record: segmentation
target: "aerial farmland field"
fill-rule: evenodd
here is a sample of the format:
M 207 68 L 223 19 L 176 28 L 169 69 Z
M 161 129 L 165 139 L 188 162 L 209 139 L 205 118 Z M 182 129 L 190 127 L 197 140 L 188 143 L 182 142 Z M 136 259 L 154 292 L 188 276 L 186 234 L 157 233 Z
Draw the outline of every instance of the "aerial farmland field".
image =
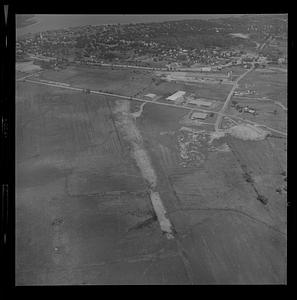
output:
M 287 15 L 246 15 L 241 17 L 219 18 L 219 21 L 186 20 L 165 22 L 91 25 L 37 33 L 22 37 L 16 44 L 15 135 L 15 216 L 16 223 L 15 254 L 15 283 L 20 286 L 41 285 L 257 285 L 286 285 L 287 279 L 287 56 L 270 45 L 277 40 L 285 50 Z
M 171 189 L 176 200 L 167 201 L 175 205 L 169 206 L 172 211 L 170 215 L 177 226 L 176 230 L 185 233 L 183 240 L 190 250 L 190 258 L 204 272 L 195 274 L 199 279 L 201 275 L 208 283 L 216 280 L 227 283 L 236 279 L 232 276 L 228 278 L 226 271 L 233 267 L 227 263 L 228 259 L 224 256 L 229 253 L 231 261 L 238 263 L 243 271 L 241 280 L 246 281 L 260 264 L 263 272 L 269 269 L 271 263 L 269 257 L 274 261 L 278 260 L 284 250 L 285 240 L 282 233 L 286 226 L 282 217 L 286 208 L 286 203 L 277 196 L 273 198 L 269 195 L 271 211 L 272 215 L 267 214 L 250 184 L 246 182 L 241 164 L 251 165 L 253 174 L 257 175 L 256 169 L 253 169 L 253 161 L 255 168 L 266 167 L 256 179 L 279 176 L 279 185 L 282 180 L 279 174 L 282 170 L 281 166 L 276 167 L 275 171 L 267 170 L 274 158 L 270 149 L 267 154 L 272 156 L 258 157 L 264 150 L 260 143 L 255 154 L 255 147 L 251 144 L 250 161 L 244 161 L 249 158 L 245 142 L 240 142 L 244 148 L 239 149 L 228 139 L 217 142 L 212 146 L 208 146 L 207 139 L 198 146 L 201 161 L 198 166 L 183 167 L 180 163 L 180 155 L 177 145 L 177 140 L 179 132 L 174 125 L 170 126 L 170 121 L 175 118 L 170 115 L 160 115 L 160 121 L 156 121 L 156 115 L 147 105 L 139 122 L 155 162 L 155 167 L 165 190 L 164 195 L 169 195 Z M 271 238 L 279 240 L 279 249 L 267 248 L 268 244 L 264 243 L 260 245 L 256 240 L 252 240 L 256 236 L 260 237 L 266 230 L 270 231 Z M 209 235 L 205 233 L 206 242 L 202 240 L 194 245 L 188 240 L 197 231 L 205 230 L 213 233 Z M 243 260 L 243 254 L 247 250 L 246 244 L 257 244 L 259 248 L 251 251 L 253 259 L 247 257 Z M 219 237 L 217 229 L 221 221 L 231 224 L 223 228 L 220 234 L 222 242 L 219 247 L 215 246 L 215 242 Z M 284 276 L 285 268 L 280 273 L 276 273 L 271 277 L 264 280 L 273 281 Z M 229 226 L 233 226 L 235 219 L 238 223 L 237 232 L 232 238 L 228 235 L 233 231 Z M 224 261 L 224 266 L 218 267 L 217 260 Z M 276 183 L 268 180 L 267 184 L 271 187 Z M 193 253 L 194 249 L 200 253 L 198 257 Z M 240 230 L 241 226 L 245 227 L 245 234 Z M 165 132 L 160 129 L 166 124 Z M 191 221 L 184 223 L 184 217 Z M 233 253 L 235 245 L 239 248 Z M 237 153 L 241 153 L 242 157 L 238 158 Z M 266 190 L 265 194 L 269 189 L 268 185 Z M 207 267 L 204 262 L 208 261 Z M 229 146 L 223 148 L 224 144 Z M 278 268 L 275 264 L 274 268 Z
M 117 116 L 115 99 L 108 96 L 88 95 L 74 91 L 28 83 L 21 82 L 17 84 L 17 156 L 18 160 L 17 173 L 18 199 L 17 214 L 20 221 L 28 217 L 28 202 L 36 207 L 38 215 L 30 217 L 38 227 L 33 227 L 33 223 L 19 223 L 17 250 L 24 254 L 17 259 L 18 282 L 24 284 L 50 282 L 64 282 L 71 272 L 71 283 L 91 282 L 129 282 L 129 278 L 121 281 L 120 273 L 111 270 L 100 279 L 95 274 L 96 270 L 103 270 L 106 261 L 113 260 L 120 268 L 130 256 L 143 255 L 140 249 L 136 250 L 133 245 L 149 232 L 154 230 L 141 243 L 147 253 L 148 241 L 157 252 L 167 243 L 164 264 L 173 263 L 176 269 L 180 263 L 174 243 L 159 235 L 155 216 L 146 192 L 147 187 L 131 154 L 131 147 L 126 139 L 122 138 Z M 284 263 L 281 259 L 285 241 L 281 232 L 285 232 L 285 212 L 286 202 L 270 189 L 277 184 L 281 186 L 283 165 L 275 165 L 275 155 L 269 143 L 253 142 L 249 151 L 246 142 L 226 138 L 210 142 L 211 127 L 205 125 L 195 126 L 193 133 L 183 126 L 182 120 L 189 114 L 188 110 L 147 103 L 136 122 L 158 178 L 158 188 L 175 231 L 181 234 L 180 240 L 184 245 L 194 269 L 191 280 L 208 283 L 251 282 L 279 282 L 284 277 L 284 269 L 275 265 Z M 38 79 L 58 81 L 99 90 L 104 88 L 110 92 L 131 94 L 127 87 L 134 72 L 99 69 L 87 71 L 83 68 L 71 68 L 60 72 L 46 71 Z M 165 82 L 157 86 L 151 83 L 149 91 L 166 96 L 179 89 L 198 94 L 202 91 L 207 94 L 208 85 L 191 87 Z M 242 165 L 247 165 L 254 179 L 259 192 L 269 198 L 270 215 L 259 201 L 253 187 L 245 181 Z M 37 245 L 37 240 L 31 240 L 29 249 L 24 238 L 28 232 L 47 232 L 42 242 Z M 141 263 L 129 264 L 131 280 L 146 266 L 145 258 Z M 168 282 L 186 282 L 187 275 L 173 275 L 173 269 L 166 275 Z M 157 269 L 165 267 L 161 264 L 139 283 L 158 281 Z M 189 239 L 199 227 L 202 232 L 201 240 L 194 243 Z M 37 264 L 33 272 L 31 265 L 34 255 L 38 255 L 42 264 Z M 263 240 L 262 236 L 278 240 L 277 248 Z M 140 73 L 137 80 L 149 83 L 149 75 Z M 225 94 L 220 86 L 216 92 L 223 101 Z M 233 269 L 233 262 L 241 267 L 231 275 L 228 270 Z M 236 222 L 237 233 L 230 238 L 230 232 Z M 246 244 L 258 244 L 257 248 L 252 248 L 247 252 Z M 132 102 L 134 112 L 140 109 L 139 104 Z M 138 84 L 133 93 L 142 91 L 142 86 Z M 224 239 L 229 242 L 217 244 L 217 239 Z M 273 275 L 268 272 L 271 267 L 277 270 Z M 214 257 L 225 263 L 220 266 Z M 220 226 L 221 232 L 213 231 Z M 75 215 L 76 208 L 81 212 Z M 98 249 L 95 256 L 93 249 Z M 256 272 L 258 277 L 251 277 Z
M 266 97 L 273 100 L 280 102 L 286 106 L 287 104 L 287 73 L 278 71 L 280 72 L 275 71 L 271 73 L 269 72 L 261 72 L 261 68 L 258 71 L 252 72 L 245 77 L 240 84 L 243 88 L 247 85 L 250 89 L 257 91 L 255 96 L 262 97 Z

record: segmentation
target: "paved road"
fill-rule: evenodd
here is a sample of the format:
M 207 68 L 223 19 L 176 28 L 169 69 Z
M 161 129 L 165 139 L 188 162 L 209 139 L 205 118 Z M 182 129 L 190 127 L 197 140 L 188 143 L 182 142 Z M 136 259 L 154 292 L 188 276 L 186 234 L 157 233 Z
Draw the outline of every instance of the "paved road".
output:
M 258 126 L 262 126 L 272 131 L 276 132 L 285 136 L 287 136 L 287 133 L 276 130 L 265 125 L 261 124 L 235 116 L 228 114 L 226 114 L 220 111 L 219 112 L 215 111 L 197 108 L 188 107 L 175 104 L 158 102 L 157 101 L 147 100 L 139 98 L 111 93 L 102 92 L 94 90 L 91 90 L 90 93 L 95 94 L 103 95 L 128 100 L 132 100 L 141 102 L 152 103 L 152 104 L 168 106 L 191 111 L 195 111 L 218 114 L 221 118 L 224 116 L 230 117 L 251 123 Z M 82 92 L 86 89 L 85 88 L 81 88 L 70 86 L 63 85 L 66 83 L 54 84 L 56 83 L 50 83 L 43 81 L 42 82 L 37 80 L 25 79 L 25 81 L 36 84 L 40 84 L 60 88 L 74 90 Z
M 253 63 L 251 68 L 237 78 L 230 92 L 227 97 L 225 102 L 221 110 L 220 109 L 220 114 L 218 114 L 218 116 L 217 120 L 215 124 L 215 131 L 218 131 L 221 124 L 222 119 L 222 115 L 223 115 L 232 97 L 235 90 L 238 86 L 239 81 L 241 80 L 250 72 L 255 68 L 254 63 Z M 265 43 L 264 42 L 260 48 L 260 50 L 262 50 L 266 43 L 272 37 L 269 37 Z
M 250 72 L 254 69 L 254 64 L 251 68 L 237 78 L 230 92 L 227 97 L 225 102 L 223 106 L 219 112 L 218 117 L 215 123 L 215 131 L 218 131 L 221 124 L 223 115 L 232 97 L 235 90 L 238 86 L 238 82 L 242 79 Z

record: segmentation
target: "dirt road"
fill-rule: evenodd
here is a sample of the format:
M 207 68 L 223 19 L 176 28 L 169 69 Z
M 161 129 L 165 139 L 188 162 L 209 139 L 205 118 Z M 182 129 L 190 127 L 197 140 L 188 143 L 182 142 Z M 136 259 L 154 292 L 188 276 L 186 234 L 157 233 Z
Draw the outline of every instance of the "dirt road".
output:
M 234 92 L 238 86 L 239 81 L 243 79 L 246 75 L 254 69 L 254 64 L 251 68 L 237 78 L 230 92 L 227 97 L 223 106 L 219 112 L 217 119 L 215 123 L 215 131 L 218 131 L 220 127 L 222 121 L 223 115 L 225 112 L 225 111 L 227 108 L 232 97 Z

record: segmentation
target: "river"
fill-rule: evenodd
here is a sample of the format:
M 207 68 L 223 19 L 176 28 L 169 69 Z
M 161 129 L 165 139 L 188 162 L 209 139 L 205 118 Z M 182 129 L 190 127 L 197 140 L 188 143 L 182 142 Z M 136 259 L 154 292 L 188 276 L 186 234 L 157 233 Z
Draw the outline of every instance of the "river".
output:
M 29 33 L 35 33 L 49 30 L 53 30 L 71 27 L 90 25 L 115 24 L 141 23 L 156 22 L 161 22 L 174 20 L 195 19 L 212 19 L 217 18 L 237 16 L 241 16 L 243 14 L 177 14 L 179 15 L 173 14 L 170 15 L 166 14 L 154 14 L 130 15 L 126 14 L 124 15 L 120 14 L 90 15 L 56 15 L 36 14 L 32 20 L 36 20 L 36 23 L 17 29 L 17 36 Z

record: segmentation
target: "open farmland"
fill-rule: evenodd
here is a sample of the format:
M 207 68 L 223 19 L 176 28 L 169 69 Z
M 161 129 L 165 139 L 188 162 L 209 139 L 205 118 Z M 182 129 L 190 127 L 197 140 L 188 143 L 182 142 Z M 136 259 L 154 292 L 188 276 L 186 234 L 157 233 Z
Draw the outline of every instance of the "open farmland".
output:
M 269 100 L 254 100 L 250 99 L 238 98 L 234 97 L 234 99 L 239 105 L 244 106 L 249 106 L 255 109 L 257 113 L 256 115 L 251 114 L 247 113 L 240 113 L 234 108 L 230 107 L 227 111 L 228 114 L 241 118 L 262 124 L 283 132 L 287 132 L 287 111 L 283 109 L 280 105 L 273 102 Z
M 259 71 L 255 71 L 251 72 L 240 82 L 240 87 L 245 88 L 246 84 L 250 90 L 255 90 L 256 94 L 253 97 L 266 97 L 273 100 L 281 102 L 283 105 L 287 106 L 287 73 L 276 71 L 272 73 L 263 71 L 262 73 L 260 68 Z
M 129 96 L 133 96 L 138 92 L 143 91 L 150 85 L 151 81 L 150 72 L 146 71 L 129 69 L 96 68 L 79 66 L 80 67 L 70 67 L 64 70 L 58 72 L 56 71 L 45 71 L 40 77 L 41 79 L 57 81 L 68 83 L 77 87 L 93 89 L 117 93 Z
M 212 140 L 216 115 L 207 118 L 198 125 L 185 124 L 184 120 L 190 114 L 189 110 L 150 103 L 120 100 L 114 97 L 84 93 L 76 91 L 25 82 L 17 82 L 17 124 L 17 254 L 16 267 L 18 284 L 135 284 L 173 284 L 206 283 L 211 284 L 282 283 L 286 282 L 286 191 L 279 193 L 274 188 L 284 186 L 284 176 L 280 174 L 286 169 L 286 156 L 280 139 L 270 138 L 260 141 L 243 141 L 227 135 L 218 139 Z M 76 67 L 59 71 L 47 71 L 39 75 L 41 79 L 65 82 L 75 86 L 129 95 L 154 93 L 165 98 L 177 90 L 183 90 L 201 97 L 224 102 L 231 87 L 226 85 L 199 85 L 192 86 L 153 80 L 151 73 L 140 71 L 135 74 L 133 70 L 91 69 Z M 140 171 L 140 164 L 132 154 L 146 151 L 156 176 L 155 188 L 159 193 L 173 227 L 174 238 L 170 240 L 160 230 L 158 217 L 148 192 L 150 184 Z M 258 200 L 259 194 L 269 199 L 266 206 Z M 259 110 L 267 111 L 266 102 L 259 102 Z M 278 151 L 282 151 L 282 157 L 278 160 Z M 235 114 L 230 107 L 228 113 Z M 142 144 L 136 144 L 138 138 Z
M 30 61 L 26 62 L 20 62 L 16 64 L 16 70 L 20 72 L 32 73 L 33 72 L 39 71 L 41 70 L 40 66 L 33 64 L 33 61 Z
M 181 132 L 175 122 L 181 117 L 172 111 L 169 115 L 166 111 L 158 110 L 152 106 L 144 106 L 144 111 L 138 122 L 150 153 L 163 190 L 164 200 L 169 208 L 170 217 L 174 224 L 193 269 L 193 279 L 201 283 L 211 283 L 218 282 L 222 283 L 283 282 L 285 277 L 286 267 L 286 228 L 285 217 L 286 201 L 276 193 L 273 197 L 266 193 L 273 184 L 269 185 L 269 179 L 274 178 L 273 185 L 277 181 L 283 180 L 279 174 L 282 170 L 282 166 L 278 164 L 271 166 L 275 160 L 275 154 L 267 142 L 252 142 L 247 150 L 246 142 L 225 138 L 215 141 L 210 145 L 208 136 L 203 134 L 203 127 L 196 144 L 196 150 L 202 154 L 195 160 L 202 159 L 199 165 L 188 164 L 184 166 L 180 164 L 180 154 L 178 146 L 178 138 Z M 268 209 L 257 198 L 257 194 L 249 182 L 245 178 L 246 169 L 241 166 L 246 163 L 253 170 L 256 180 L 265 180 L 265 187 L 258 187 L 259 191 L 269 197 Z M 275 271 L 270 272 L 271 268 Z
M 267 73 L 268 69 L 257 69 L 249 73 L 240 83 L 238 90 L 241 91 L 245 91 L 249 90 L 254 91 L 254 94 L 240 97 L 233 95 L 233 99 L 239 106 L 243 107 L 248 106 L 256 110 L 256 115 L 239 112 L 235 107 L 229 106 L 227 113 L 239 117 L 261 124 L 262 124 L 285 133 L 287 130 L 287 74 L 283 72 L 273 71 Z
M 264 196 L 268 199 L 267 209 L 269 210 L 269 214 L 282 230 L 286 231 L 286 211 L 287 207 L 286 196 L 286 191 L 283 191 L 280 195 L 276 190 L 279 188 L 283 187 L 286 183 L 282 174 L 286 170 L 286 166 L 283 161 L 279 160 L 278 155 L 285 150 L 280 148 L 277 153 L 270 143 L 273 138 L 268 138 L 265 140 L 254 142 L 256 141 L 242 141 L 234 138 L 230 138 L 229 141 L 234 154 L 244 171 L 250 179 L 250 183 L 254 185 L 258 193 Z
M 83 285 L 287 285 L 287 207 L 291 204 L 287 199 L 287 111 L 287 52 L 288 14 L 262 14 L 210 15 L 181 16 L 110 15 L 76 16 L 32 15 L 17 15 L 15 50 L 15 105 L 15 182 L 15 286 Z M 12 152 L 9 144 L 5 152 Z M 19 30 L 27 25 L 29 30 Z
M 28 76 L 28 74 L 27 73 L 16 70 L 16 79 L 23 78 L 21 77 Z
M 287 199 L 287 48 L 288 14 L 209 15 L 202 17 L 167 16 L 153 20 L 155 16 L 108 16 L 106 23 L 103 15 L 85 16 L 62 16 L 63 22 L 53 15 L 28 15 L 39 20 L 23 36 L 20 30 L 29 16 L 18 15 L 15 49 L 16 94 L 15 131 L 16 136 L 15 171 L 16 188 L 15 193 L 15 285 L 208 285 L 287 284 L 287 208 L 290 204 Z
M 71 92 L 66 94 L 63 90 L 25 83 L 17 83 L 17 117 L 16 130 L 17 140 L 16 217 L 17 221 L 16 244 L 16 285 L 73 284 L 86 284 L 169 283 L 187 283 L 188 279 L 175 245 L 160 234 L 150 202 L 145 191 L 145 184 L 134 162 L 129 155 L 129 147 L 117 133 L 117 129 L 113 121 L 112 106 L 105 98 Z

